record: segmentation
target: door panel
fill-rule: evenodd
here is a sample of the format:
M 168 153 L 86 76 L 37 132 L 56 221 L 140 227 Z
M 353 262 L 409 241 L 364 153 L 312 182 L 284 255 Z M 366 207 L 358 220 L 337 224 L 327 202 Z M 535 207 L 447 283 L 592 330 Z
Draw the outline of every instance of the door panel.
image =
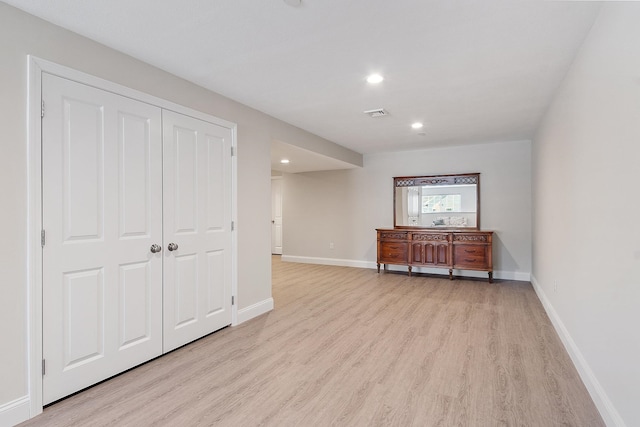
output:
M 225 176 L 225 167 L 221 167 L 227 159 L 229 153 L 224 151 L 228 146 L 222 138 L 211 135 L 207 135 L 206 139 L 207 151 L 207 171 L 208 177 L 206 181 L 207 188 L 206 223 L 206 227 L 208 231 L 222 231 L 228 224 L 224 223 L 228 220 L 226 213 L 229 208 L 230 201 L 226 199 L 226 192 L 225 185 L 228 185 L 228 181 Z
M 120 348 L 128 347 L 145 340 L 151 339 L 150 331 L 151 327 L 150 323 L 151 307 L 149 307 L 150 277 L 150 270 L 151 266 L 149 261 L 144 261 L 120 266 L 120 314 L 119 319 L 120 341 Z
M 438 244 L 436 245 L 437 255 L 437 259 L 436 264 L 441 265 L 446 265 L 450 264 L 448 255 L 449 253 L 449 245 L 445 244 Z
M 46 374 L 43 379 L 43 402 L 49 403 L 159 355 L 162 349 L 162 257 L 149 251 L 150 245 L 162 243 L 162 176 L 161 112 L 159 108 L 44 73 L 42 83 L 46 114 L 42 121 L 43 228 L 46 232 L 46 244 L 43 249 L 43 354 L 46 361 Z
M 208 251 L 206 255 L 207 263 L 207 281 L 209 284 L 207 295 L 207 306 L 206 315 L 209 316 L 213 315 L 225 308 L 225 287 L 224 283 L 225 279 L 225 252 L 222 250 Z
M 424 247 L 425 251 L 425 259 L 424 263 L 427 264 L 436 264 L 435 247 L 435 245 L 431 243 L 426 243 Z
M 67 272 L 63 274 L 63 291 L 64 355 L 63 370 L 69 370 L 80 364 L 89 360 L 104 357 L 104 327 L 103 323 L 104 313 L 104 277 L 102 268 L 92 270 L 76 272 Z
M 104 160 L 104 118 L 102 106 L 79 100 L 64 97 L 61 117 L 62 133 L 62 177 L 63 217 L 65 228 L 65 241 L 95 239 L 103 238 L 102 230 L 104 207 L 104 178 L 103 174 Z
M 149 237 L 149 226 L 151 219 L 151 212 L 147 193 L 149 188 L 150 168 L 149 143 L 149 125 L 148 118 L 120 112 L 118 120 L 122 130 L 118 135 L 119 154 L 120 158 L 119 179 L 119 192 L 120 236 L 124 238 L 135 238 L 139 236 Z M 157 177 L 153 178 L 157 180 L 161 178 Z M 154 212 L 157 216 L 160 212 Z
M 423 253 L 425 246 L 423 243 L 413 243 L 411 246 L 411 255 L 412 263 L 417 264 L 421 264 L 425 262 L 424 257 L 424 253 Z
M 231 130 L 220 126 L 168 111 L 163 111 L 164 145 L 164 234 L 165 248 L 164 255 L 164 352 L 171 350 L 230 324 L 231 316 Z M 177 250 L 171 251 L 167 249 L 169 243 L 178 244 Z
M 179 328 L 191 323 L 196 322 L 198 317 L 198 307 L 197 258 L 196 254 L 175 256 L 175 276 L 167 279 L 174 282 L 174 293 L 175 303 L 174 307 L 176 320 L 175 327 Z
M 198 170 L 197 163 L 197 132 L 193 130 L 176 127 L 173 130 L 174 149 L 170 151 L 168 157 L 169 161 L 175 165 L 175 179 L 172 186 L 175 193 L 173 198 L 174 202 L 169 208 L 175 212 L 175 228 L 174 233 L 192 233 L 197 232 L 197 174 Z

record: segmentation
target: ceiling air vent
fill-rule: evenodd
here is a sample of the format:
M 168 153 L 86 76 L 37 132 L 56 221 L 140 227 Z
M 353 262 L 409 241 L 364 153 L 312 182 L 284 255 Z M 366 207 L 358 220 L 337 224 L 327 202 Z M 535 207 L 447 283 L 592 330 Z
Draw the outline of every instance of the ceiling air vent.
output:
M 376 109 L 364 111 L 364 113 L 368 115 L 373 118 L 378 117 L 386 116 L 390 114 L 383 108 L 379 108 L 381 109 Z

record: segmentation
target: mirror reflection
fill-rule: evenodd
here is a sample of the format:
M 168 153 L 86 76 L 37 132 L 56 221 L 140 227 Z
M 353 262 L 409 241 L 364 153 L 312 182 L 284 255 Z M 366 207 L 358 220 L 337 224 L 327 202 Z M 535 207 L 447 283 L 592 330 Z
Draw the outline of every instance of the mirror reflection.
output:
M 394 177 L 395 227 L 444 228 L 468 228 L 479 229 L 478 203 L 479 199 L 479 174 L 464 174 L 460 175 L 448 175 L 413 177 Z

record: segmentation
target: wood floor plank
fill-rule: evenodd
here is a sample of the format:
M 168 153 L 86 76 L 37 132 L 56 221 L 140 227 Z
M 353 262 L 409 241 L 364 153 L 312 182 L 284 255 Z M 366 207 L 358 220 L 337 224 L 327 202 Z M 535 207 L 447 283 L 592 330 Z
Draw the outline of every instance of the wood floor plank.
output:
M 273 293 L 276 310 L 235 327 L 227 328 L 46 408 L 43 414 L 23 424 L 27 426 L 341 426 L 604 426 L 603 422 L 529 283 L 504 281 L 488 282 L 377 272 L 373 270 L 280 262 L 280 257 L 273 256 Z

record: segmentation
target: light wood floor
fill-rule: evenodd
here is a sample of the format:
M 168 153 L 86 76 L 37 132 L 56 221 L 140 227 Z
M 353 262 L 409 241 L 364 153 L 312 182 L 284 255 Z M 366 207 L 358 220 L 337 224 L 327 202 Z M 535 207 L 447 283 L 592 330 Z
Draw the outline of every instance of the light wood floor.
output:
M 287 263 L 273 257 L 273 292 L 276 310 L 241 325 L 221 331 L 49 407 L 41 415 L 23 425 L 33 426 L 310 426 L 604 426 L 602 420 L 529 283 L 455 280 L 377 273 L 373 270 Z

